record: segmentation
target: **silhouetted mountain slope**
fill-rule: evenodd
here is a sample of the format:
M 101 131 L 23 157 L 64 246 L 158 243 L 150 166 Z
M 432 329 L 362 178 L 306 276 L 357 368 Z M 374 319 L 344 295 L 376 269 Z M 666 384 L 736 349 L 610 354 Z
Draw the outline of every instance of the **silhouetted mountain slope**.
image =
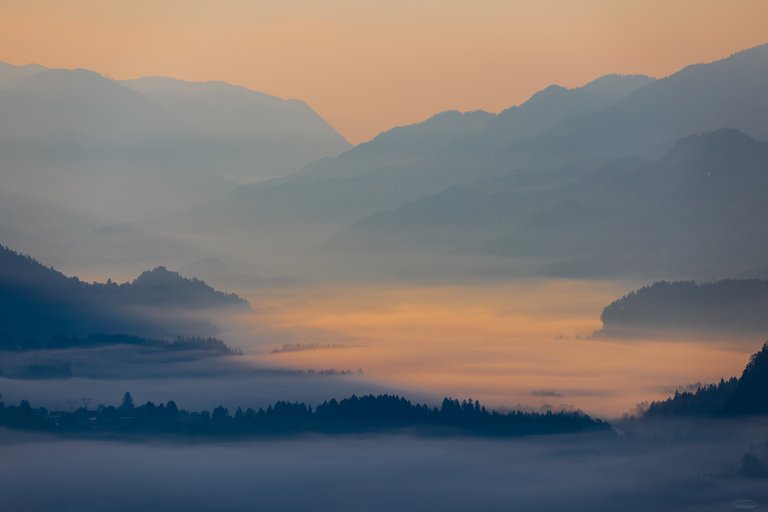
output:
M 768 143 L 757 141 L 736 130 L 719 130 L 712 133 L 687 137 L 678 142 L 666 155 L 655 161 L 640 159 L 619 159 L 590 172 L 571 167 L 568 172 L 584 176 L 562 186 L 541 188 L 478 182 L 458 187 L 374 215 L 350 226 L 334 237 L 332 247 L 336 252 L 415 251 L 437 254 L 458 251 L 465 255 L 486 255 L 529 264 L 547 274 L 575 276 L 624 275 L 664 277 L 670 274 L 713 279 L 728 275 L 753 275 L 765 268 L 768 240 L 764 233 L 768 215 L 761 193 L 768 185 Z
M 24 79 L 28 77 L 46 70 L 45 67 L 35 64 L 30 64 L 18 66 L 0 61 L 0 88 L 3 88 L 13 84 L 15 81 Z
M 504 191 L 521 192 L 520 174 L 529 166 L 539 167 L 538 173 L 553 175 L 545 167 L 557 161 L 576 163 L 595 155 L 658 155 L 663 148 L 672 148 L 675 140 L 690 134 L 730 126 L 743 128 L 757 134 L 768 132 L 768 45 L 737 54 L 721 61 L 689 67 L 665 79 L 654 81 L 641 77 L 607 77 L 573 90 L 551 87 L 537 94 L 524 104 L 506 111 L 480 131 L 456 141 L 445 152 L 453 160 L 472 170 L 475 176 L 465 174 L 464 187 L 488 191 L 489 196 Z M 759 147 L 743 153 L 745 146 L 754 145 L 747 136 L 726 131 L 714 136 L 682 140 L 658 166 L 687 167 L 687 172 L 676 171 L 677 180 L 691 180 L 697 172 L 711 172 L 715 166 L 727 173 L 728 166 L 759 166 Z M 557 179 L 543 178 L 551 185 L 567 186 L 574 176 L 588 180 L 579 187 L 546 196 L 536 201 L 580 201 L 586 205 L 597 195 L 608 196 L 610 184 L 642 164 L 642 160 L 623 159 L 616 165 L 607 165 L 590 178 L 584 167 L 565 173 L 555 173 Z M 634 180 L 625 180 L 623 195 L 616 193 L 618 206 L 628 198 L 630 187 L 641 185 L 645 194 L 659 195 L 669 179 L 661 169 L 658 173 L 636 174 Z M 409 230 L 422 219 L 407 219 L 400 219 Z M 594 91 L 611 90 L 606 97 L 593 96 Z M 531 219 L 527 232 L 535 232 L 536 219 Z M 539 247 L 541 243 L 521 243 L 516 246 Z M 474 161 L 465 164 L 461 155 L 471 155 Z M 561 218 L 568 220 L 574 218 L 564 211 Z M 514 225 L 522 219 L 504 219 Z M 607 197 L 597 198 L 607 207 Z M 476 214 L 471 210 L 465 210 L 469 218 Z M 423 232 L 417 236 L 428 239 L 427 233 Z M 447 170 L 452 164 L 443 159 Z M 634 193 L 640 199 L 644 194 Z
M 676 391 L 673 396 L 665 400 L 652 402 L 644 412 L 643 415 L 648 418 L 696 416 L 716 416 L 722 414 L 724 407 L 737 387 L 739 381 L 735 376 L 727 380 L 723 379 L 717 384 L 703 385 L 692 391 Z
M 603 329 L 595 334 L 608 336 L 621 335 L 648 335 L 658 332 L 678 331 L 685 332 L 697 331 L 710 332 L 768 332 L 768 281 L 755 279 L 747 280 L 727 280 L 700 284 L 693 281 L 657 282 L 633 291 L 605 307 L 601 315 Z
M 279 231 L 307 244 L 287 246 L 284 252 L 307 251 L 324 238 L 333 238 L 339 256 L 361 253 L 372 255 L 383 246 L 391 253 L 400 249 L 421 251 L 467 250 L 540 267 L 544 273 L 578 275 L 634 273 L 638 275 L 663 277 L 684 271 L 690 277 L 718 277 L 755 268 L 756 254 L 768 249 L 767 237 L 756 237 L 762 206 L 753 198 L 761 186 L 762 144 L 731 130 L 674 143 L 690 134 L 730 127 L 744 130 L 756 137 L 768 132 L 768 46 L 761 46 L 712 63 L 689 67 L 656 82 L 644 77 L 608 77 L 574 90 L 552 87 L 450 142 L 445 148 L 410 161 L 383 167 L 370 147 L 360 146 L 333 160 L 321 162 L 293 177 L 239 190 L 190 215 L 193 222 L 245 230 L 256 240 Z M 341 163 L 346 159 L 354 164 L 348 169 Z M 172 228 L 183 230 L 183 220 Z M 726 177 L 739 175 L 731 184 Z M 346 224 L 354 227 L 339 234 Z
M 248 308 L 248 302 L 236 295 L 221 292 L 214 289 L 199 279 L 182 277 L 179 273 L 168 270 L 161 266 L 149 271 L 145 271 L 130 283 L 118 285 L 118 289 L 126 302 L 134 301 L 138 304 L 147 305 L 155 305 L 168 308 L 199 309 L 222 308 L 231 307 Z
M 654 82 L 653 78 L 642 75 L 606 75 L 580 87 L 570 89 L 557 85 L 553 85 L 535 94 L 523 104 L 504 110 L 479 133 L 459 140 L 452 149 L 451 153 L 467 152 L 481 155 L 493 154 L 507 149 L 514 144 L 528 139 L 556 126 L 573 117 L 605 108 L 618 102 L 645 85 Z
M 768 342 L 762 350 L 752 355 L 740 378 L 733 393 L 729 397 L 723 409 L 725 415 L 768 414 Z
M 291 176 L 228 190 L 229 182 L 216 189 L 222 195 L 194 195 L 195 207 L 146 225 L 146 232 L 171 233 L 179 240 L 201 240 L 201 255 L 221 246 L 251 254 L 261 262 L 277 265 L 273 273 L 288 273 L 288 260 L 311 266 L 322 255 L 329 262 L 359 252 L 361 261 L 385 268 L 369 255 L 383 246 L 391 253 L 414 248 L 428 256 L 453 251 L 517 263 L 554 275 L 635 275 L 654 278 L 681 277 L 713 278 L 754 273 L 768 246 L 768 237 L 763 236 L 764 212 L 756 191 L 763 187 L 764 145 L 750 138 L 768 133 L 768 46 L 760 46 L 713 63 L 691 66 L 659 81 L 637 76 L 609 76 L 575 89 L 551 87 L 533 96 L 528 102 L 495 116 L 483 112 L 442 114 L 414 126 L 397 128 L 336 157 L 319 160 Z M 217 97 L 227 107 L 211 119 L 211 130 L 221 135 L 246 133 L 254 126 L 245 121 L 227 126 L 225 112 L 235 112 L 245 97 L 255 105 L 266 99 L 220 84 L 193 84 L 163 79 L 151 79 L 132 83 L 155 100 L 134 93 L 183 126 L 220 140 L 194 124 L 209 115 Z M 151 202 L 122 184 L 110 203 L 126 202 L 127 209 L 147 211 L 145 203 L 166 204 L 160 198 L 193 197 L 186 192 L 153 186 L 146 194 L 157 193 Z M 208 169 L 218 150 L 199 143 L 192 149 L 171 152 L 187 160 L 174 168 L 187 184 L 193 169 Z M 725 130 L 686 139 L 690 134 L 735 127 L 751 135 Z M 6 103 L 38 108 L 36 101 L 14 98 Z M 317 251 L 330 237 L 340 252 Z M 18 95 L 17 89 L 1 89 L 0 95 Z M 65 171 L 47 174 L 53 183 Z M 214 184 L 200 185 L 198 189 L 213 190 Z M 24 168 L 14 178 L 30 176 Z M 100 171 L 82 182 L 93 183 Z M 201 94 L 200 104 L 187 96 Z M 159 180 L 167 173 L 150 173 Z M 58 180 L 57 189 L 68 185 Z
M 46 70 L 17 81 L 0 90 L 0 164 L 3 168 L 3 187 L 11 191 L 62 205 L 75 206 L 88 213 L 104 217 L 134 218 L 187 206 L 220 193 L 233 186 L 201 157 L 209 146 L 210 136 L 148 99 L 117 82 L 90 71 L 80 70 Z
M 246 180 L 261 176 L 277 176 L 297 169 L 318 158 L 337 155 L 349 147 L 348 143 L 321 117 L 300 100 L 286 100 L 222 82 L 189 82 L 163 77 L 146 77 L 121 83 L 143 95 L 184 121 L 213 137 L 215 142 L 209 144 L 209 150 L 217 151 L 218 165 L 222 170 Z
M 466 112 L 448 111 L 433 116 L 423 122 L 405 126 L 400 126 L 381 133 L 370 141 L 362 143 L 346 151 L 337 157 L 324 159 L 314 162 L 298 172 L 286 177 L 284 181 L 307 183 L 358 177 L 377 172 L 395 171 L 399 168 L 433 155 L 447 147 L 458 138 L 481 130 L 496 116 L 484 111 Z
M 377 174 L 376 184 L 388 179 L 400 182 L 404 179 L 419 190 L 438 191 L 447 186 L 476 178 L 480 166 L 476 160 L 481 159 L 484 168 L 500 149 L 505 149 L 517 141 L 526 139 L 558 124 L 571 116 L 610 105 L 653 79 L 641 75 L 633 76 L 608 75 L 579 88 L 569 89 L 554 85 L 537 93 L 520 106 L 512 107 L 496 115 L 481 111 L 463 113 L 451 111 L 438 114 L 421 123 L 395 128 L 351 149 L 334 159 L 320 160 L 285 179 L 292 182 L 312 183 Z
M 307 226 L 326 225 L 331 230 L 378 209 L 391 207 L 435 189 L 436 184 L 429 181 L 417 181 L 410 170 L 412 166 L 445 147 L 458 136 L 480 129 L 492 115 L 481 111 L 468 113 L 450 112 L 439 114 L 420 124 L 395 128 L 347 151 L 338 157 L 319 160 L 301 171 L 286 177 L 240 188 L 188 214 L 195 224 L 200 222 L 208 224 L 217 223 L 246 230 L 277 223 L 281 230 L 291 223 L 298 224 L 302 230 Z M 181 227 L 189 221 L 185 217 L 180 220 Z
M 26 343 L 27 339 L 45 340 L 54 335 L 82 336 L 97 332 L 157 336 L 207 334 L 214 328 L 210 323 L 193 318 L 188 314 L 214 308 L 249 308 L 248 303 L 235 295 L 218 292 L 199 280 L 184 278 L 161 267 L 144 273 L 132 282 L 119 285 L 111 282 L 90 284 L 67 276 L 32 259 L 0 246 L 0 346 L 11 347 Z
M 36 156 L 69 158 L 88 153 L 98 155 L 110 150 L 137 151 L 160 150 L 164 144 L 179 142 L 186 138 L 192 143 L 199 143 L 205 133 L 183 121 L 143 96 L 101 75 L 84 69 L 70 70 L 45 70 L 14 84 L 9 90 L 27 101 L 14 103 L 3 102 L 2 107 L 5 121 L 0 136 L 5 151 L 12 151 L 11 155 L 19 158 Z
M 3 187 L 9 191 L 63 205 L 75 205 L 87 213 L 123 221 L 168 214 L 211 199 L 234 187 L 233 179 L 249 182 L 290 172 L 320 157 L 336 155 L 350 146 L 341 136 L 302 101 L 282 99 L 221 83 L 189 83 L 171 79 L 149 78 L 123 83 L 85 69 L 66 70 L 4 65 L 0 69 L 0 164 L 3 168 Z
M 0 184 L 0 239 L 10 246 L 17 247 L 23 247 L 26 252 L 35 253 L 42 253 L 44 247 L 51 249 L 51 252 L 60 252 L 61 246 L 73 237 L 86 235 L 94 226 L 99 224 L 99 219 L 83 214 L 72 209 L 7 191 Z
M 286 100 L 220 82 L 195 83 L 156 77 L 120 82 L 87 70 L 46 69 L 33 66 L 18 67 L 0 62 L 0 80 L 3 93 L 0 97 L 0 107 L 4 120 L 0 143 L 6 152 L 13 151 L 3 158 L 26 159 L 49 158 L 87 160 L 106 158 L 163 166 L 185 164 L 211 165 L 218 171 L 251 171 L 250 179 L 288 172 L 318 158 L 338 154 L 350 145 L 302 101 Z
M 564 155 L 587 154 L 602 154 L 610 156 L 643 155 L 653 156 L 665 151 L 673 141 L 689 134 L 716 130 L 720 128 L 732 128 L 741 130 L 756 138 L 767 139 L 768 133 L 768 45 L 762 45 L 714 62 L 689 66 L 670 76 L 645 85 L 613 106 L 569 119 L 519 149 L 531 152 L 548 151 Z
M 509 172 L 505 161 L 496 161 L 472 141 L 483 138 L 497 117 L 484 112 L 445 112 L 416 125 L 395 128 L 334 158 L 321 160 L 290 176 L 250 186 L 245 186 L 169 222 L 168 229 L 180 232 L 202 225 L 217 232 L 248 233 L 250 239 L 270 238 L 278 243 L 289 238 L 291 245 L 281 245 L 284 253 L 304 252 L 321 242 L 339 228 L 377 211 L 389 209 L 479 177 Z M 595 87 L 594 91 L 562 90 L 567 102 L 558 96 L 550 105 L 547 93 L 523 107 L 524 117 L 505 114 L 516 121 L 515 136 L 531 135 L 572 113 L 605 104 L 617 97 L 617 90 L 634 90 L 649 79 L 642 77 L 613 77 L 611 87 Z M 539 114 L 547 118 L 525 130 L 526 119 L 534 119 Z M 531 172 L 524 177 L 532 182 L 537 180 Z M 293 245 L 297 240 L 304 245 Z
M 633 272 L 639 274 L 662 276 L 670 274 L 713 279 L 729 275 L 753 275 L 765 266 L 762 261 L 768 252 L 768 239 L 764 236 L 768 212 L 760 193 L 768 184 L 768 143 L 753 140 L 742 133 L 731 130 L 720 130 L 715 132 L 683 139 L 664 157 L 652 164 L 608 180 L 588 191 L 574 187 L 570 192 L 583 203 L 595 208 L 597 213 L 592 221 L 575 226 L 566 233 L 561 228 L 537 226 L 536 236 L 547 237 L 563 255 L 570 254 L 574 263 L 567 272 L 592 274 L 596 269 L 605 274 Z M 585 259 L 589 257 L 593 259 L 592 265 Z
M 768 415 L 768 342 L 760 350 L 752 355 L 741 376 L 737 379 L 722 380 L 716 385 L 704 386 L 693 392 L 676 392 L 674 396 L 662 401 L 651 403 L 644 414 L 645 417 L 719 416 Z

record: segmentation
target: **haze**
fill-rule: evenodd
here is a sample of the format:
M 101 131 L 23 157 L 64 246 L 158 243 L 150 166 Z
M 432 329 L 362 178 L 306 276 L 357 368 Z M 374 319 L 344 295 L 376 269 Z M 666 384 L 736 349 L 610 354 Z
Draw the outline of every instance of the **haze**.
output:
M 223 1 L 107 2 L 93 0 L 0 2 L 0 496 L 8 510 L 416 510 L 687 511 L 764 510 L 768 497 L 768 202 L 768 3 L 761 0 L 587 1 Z

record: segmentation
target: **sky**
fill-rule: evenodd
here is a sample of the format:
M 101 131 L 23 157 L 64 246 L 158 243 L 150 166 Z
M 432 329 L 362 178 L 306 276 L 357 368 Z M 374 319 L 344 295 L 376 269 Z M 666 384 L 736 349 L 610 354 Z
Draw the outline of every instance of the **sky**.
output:
M 445 109 L 497 111 L 520 102 L 552 82 L 571 87 L 608 73 L 641 73 L 663 77 L 690 63 L 710 61 L 767 41 L 768 1 L 759 0 L 381 0 L 0 0 L 0 60 L 16 64 L 37 63 L 52 67 L 84 67 L 121 79 L 157 74 L 195 81 L 222 80 L 282 97 L 303 99 L 351 142 L 359 143 L 390 127 L 417 122 Z

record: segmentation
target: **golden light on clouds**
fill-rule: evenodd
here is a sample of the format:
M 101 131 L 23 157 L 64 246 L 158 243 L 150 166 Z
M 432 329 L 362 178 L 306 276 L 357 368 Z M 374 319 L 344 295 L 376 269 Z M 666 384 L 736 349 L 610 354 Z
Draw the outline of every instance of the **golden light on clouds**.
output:
M 392 126 L 416 121 L 450 108 L 498 110 L 519 102 L 551 82 L 573 87 L 607 72 L 644 73 L 660 77 L 689 63 L 713 60 L 766 41 L 765 21 L 768 17 L 768 3 L 763 0 L 662 0 L 630 1 L 602 0 L 489 0 L 472 2 L 444 0 L 332 1 L 169 0 L 163 1 L 31 0 L 26 2 L 1 0 L 0 5 L 0 59 L 19 64 L 33 62 L 53 67 L 87 67 L 121 79 L 147 75 L 163 75 L 192 80 L 223 80 L 280 96 L 304 99 L 351 141 L 358 142 Z

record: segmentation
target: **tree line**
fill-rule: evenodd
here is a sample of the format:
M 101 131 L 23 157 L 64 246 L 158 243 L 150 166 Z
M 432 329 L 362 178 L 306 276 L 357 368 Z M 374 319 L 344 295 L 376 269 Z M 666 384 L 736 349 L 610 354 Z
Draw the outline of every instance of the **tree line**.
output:
M 105 435 L 158 434 L 178 436 L 210 436 L 233 437 L 268 435 L 293 435 L 307 433 L 340 434 L 346 433 L 408 430 L 427 435 L 466 435 L 504 437 L 546 434 L 559 434 L 594 431 L 612 432 L 608 423 L 579 412 L 525 412 L 521 411 L 503 412 L 489 410 L 477 401 L 445 398 L 438 408 L 416 403 L 395 395 L 377 395 L 353 396 L 341 400 L 331 399 L 313 407 L 300 402 L 278 401 L 265 408 L 237 408 L 233 413 L 221 405 L 212 410 L 192 411 L 179 408 L 173 400 L 160 405 L 150 401 L 136 406 L 130 393 L 126 393 L 120 405 L 100 405 L 94 409 L 82 407 L 72 411 L 50 411 L 43 407 L 33 408 L 27 400 L 15 406 L 0 402 L 0 426 L 66 434 Z
M 733 377 L 727 380 L 723 379 L 717 384 L 708 385 L 691 392 L 677 392 L 668 399 L 651 403 L 644 413 L 644 417 L 695 416 L 707 416 L 716 417 L 754 415 L 768 415 L 768 342 L 757 352 L 752 354 L 740 377 Z

